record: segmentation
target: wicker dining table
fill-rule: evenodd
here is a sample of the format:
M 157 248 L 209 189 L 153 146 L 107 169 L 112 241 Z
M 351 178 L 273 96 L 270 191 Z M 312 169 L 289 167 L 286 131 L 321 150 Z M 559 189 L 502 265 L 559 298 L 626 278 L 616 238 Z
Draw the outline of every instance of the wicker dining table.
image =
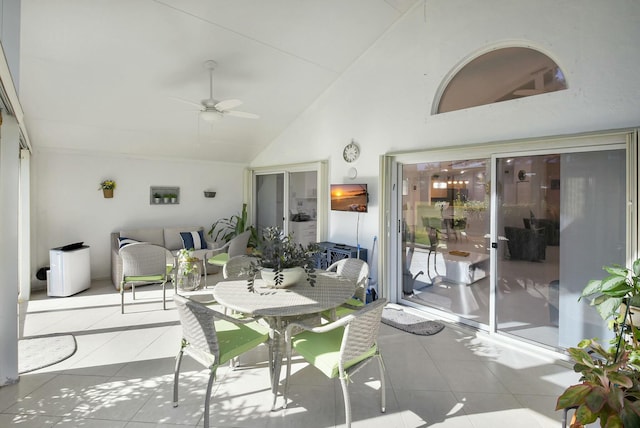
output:
M 276 405 L 284 345 L 284 333 L 288 323 L 292 321 L 298 321 L 302 318 L 333 309 L 344 303 L 354 295 L 356 284 L 330 273 L 318 272 L 316 278 L 316 283 L 313 287 L 305 280 L 285 288 L 271 288 L 262 279 L 256 279 L 253 293 L 248 289 L 246 280 L 219 282 L 213 289 L 213 296 L 218 303 L 230 309 L 240 313 L 262 318 L 268 322 L 270 327 L 271 348 L 269 364 L 273 397 L 272 411 Z

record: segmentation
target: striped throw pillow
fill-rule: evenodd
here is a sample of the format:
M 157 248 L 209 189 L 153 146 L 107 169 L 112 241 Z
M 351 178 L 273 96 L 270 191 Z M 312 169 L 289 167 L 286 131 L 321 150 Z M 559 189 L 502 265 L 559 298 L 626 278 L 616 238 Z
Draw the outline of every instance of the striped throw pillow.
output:
M 197 231 L 187 232 L 180 232 L 181 237 L 183 245 L 183 248 L 191 250 L 207 249 L 207 244 L 202 230 Z

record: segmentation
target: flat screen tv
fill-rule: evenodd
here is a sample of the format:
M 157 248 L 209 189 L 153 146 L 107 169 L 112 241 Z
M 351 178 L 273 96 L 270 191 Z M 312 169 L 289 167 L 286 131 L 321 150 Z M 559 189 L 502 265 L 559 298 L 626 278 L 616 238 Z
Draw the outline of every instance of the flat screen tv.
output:
M 330 186 L 331 200 L 331 210 L 338 211 L 363 212 L 367 212 L 368 208 L 368 199 L 367 184 L 333 184 Z

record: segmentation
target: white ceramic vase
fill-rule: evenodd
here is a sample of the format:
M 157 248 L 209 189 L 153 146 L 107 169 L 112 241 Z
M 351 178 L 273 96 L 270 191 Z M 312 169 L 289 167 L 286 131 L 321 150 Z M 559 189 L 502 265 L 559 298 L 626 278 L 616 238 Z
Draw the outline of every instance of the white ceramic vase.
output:
M 299 282 L 304 279 L 306 274 L 304 268 L 300 267 L 294 267 L 292 268 L 287 268 L 282 270 L 283 278 L 282 284 L 276 285 L 275 274 L 271 268 L 263 268 L 261 271 L 262 278 L 266 283 L 269 287 L 278 288 L 284 288 L 295 284 Z

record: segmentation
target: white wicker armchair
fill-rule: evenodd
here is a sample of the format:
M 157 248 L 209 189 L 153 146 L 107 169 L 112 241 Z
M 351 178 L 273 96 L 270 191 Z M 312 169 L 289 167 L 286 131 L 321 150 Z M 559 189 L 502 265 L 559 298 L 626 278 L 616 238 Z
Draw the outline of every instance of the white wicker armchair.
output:
M 368 285 L 369 273 L 369 267 L 366 261 L 356 258 L 344 258 L 334 263 L 327 268 L 327 271 L 335 271 L 338 276 L 346 278 L 356 282 L 357 286 L 354 296 L 364 304 L 366 301 L 366 290 Z
M 224 279 L 236 280 L 247 279 L 249 275 L 248 274 L 248 270 L 252 262 L 256 258 L 249 256 L 245 255 L 241 255 L 230 258 L 224 265 L 223 268 L 223 275 Z
M 204 406 L 204 428 L 209 428 L 209 411 L 212 388 L 217 369 L 221 365 L 269 340 L 268 329 L 249 318 L 238 319 L 227 316 L 199 303 L 178 295 L 173 296 L 182 326 L 183 336 L 180 350 L 176 358 L 174 374 L 173 407 L 178 407 L 178 388 L 180 368 L 183 354 L 185 353 L 210 370 Z
M 172 269 L 167 264 L 167 259 L 172 257 L 170 253 L 166 248 L 160 246 L 142 243 L 128 244 L 119 250 L 122 258 L 123 268 L 122 280 L 120 285 L 121 303 L 121 313 L 124 314 L 124 292 L 127 284 L 131 286 L 133 300 L 135 300 L 135 285 L 161 284 L 163 293 L 163 309 L 166 309 L 166 283 L 168 279 L 168 272 Z
M 291 358 L 293 349 L 306 360 L 317 368 L 330 378 L 340 378 L 343 394 L 347 427 L 351 427 L 351 406 L 348 387 L 352 375 L 373 359 L 378 359 L 381 385 L 381 412 L 386 412 L 385 381 L 385 374 L 384 365 L 376 342 L 381 321 L 382 312 L 387 302 L 387 299 L 379 299 L 365 307 L 332 323 L 317 327 L 313 327 L 300 323 L 292 323 L 288 325 L 285 335 L 287 347 L 287 370 L 284 391 L 284 407 L 287 407 L 288 384 L 291 372 Z M 308 330 L 298 334 L 293 333 L 299 329 Z
M 342 305 L 332 310 L 323 312 L 323 317 L 331 321 L 349 314 L 363 306 L 366 302 L 366 291 L 368 286 L 369 274 L 369 266 L 365 261 L 355 258 L 344 258 L 334 263 L 327 268 L 327 271 L 335 271 L 338 276 L 347 279 L 356 284 L 356 288 L 354 294 L 354 298 L 350 299 Z

